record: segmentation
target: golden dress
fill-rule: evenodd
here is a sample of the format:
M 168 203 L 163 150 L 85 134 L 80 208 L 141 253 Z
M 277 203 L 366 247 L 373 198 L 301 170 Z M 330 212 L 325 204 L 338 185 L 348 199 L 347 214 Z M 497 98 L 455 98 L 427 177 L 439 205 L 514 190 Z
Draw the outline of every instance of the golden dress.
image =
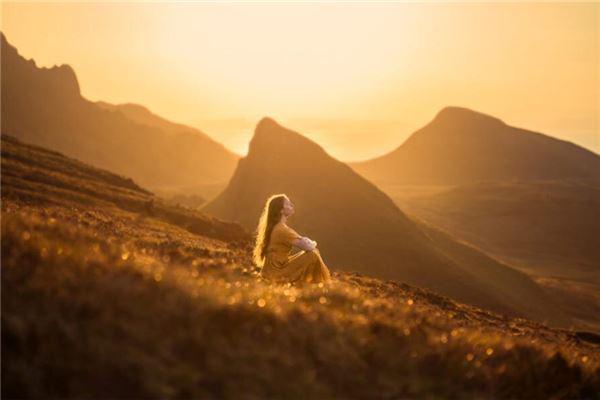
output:
M 261 271 L 261 276 L 269 280 L 277 282 L 309 282 L 313 283 L 328 282 L 331 280 L 331 275 L 319 252 L 318 248 L 308 251 L 302 251 L 292 254 L 293 241 L 302 237 L 297 232 L 280 221 L 273 228 L 269 245 L 266 252 L 264 265 Z

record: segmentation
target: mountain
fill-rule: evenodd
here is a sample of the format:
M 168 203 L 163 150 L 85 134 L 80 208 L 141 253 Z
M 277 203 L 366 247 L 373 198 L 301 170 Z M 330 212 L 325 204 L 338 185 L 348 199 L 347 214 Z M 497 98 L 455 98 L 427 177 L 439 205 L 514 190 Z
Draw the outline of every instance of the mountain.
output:
M 320 146 L 294 131 L 288 130 L 269 118 L 264 118 L 258 124 L 249 146 L 248 155 L 240 160 L 237 168 L 226 189 L 201 210 L 224 220 L 234 221 L 253 231 L 265 201 L 270 194 L 285 192 L 296 206 L 296 214 L 291 217 L 290 224 L 298 231 L 316 240 L 327 264 L 334 270 L 355 271 L 383 279 L 401 280 L 410 284 L 428 288 L 447 296 L 480 306 L 514 315 L 525 315 L 539 319 L 562 320 L 561 314 L 541 289 L 527 276 L 500 263 L 473 248 L 459 242 L 433 227 L 409 219 L 384 193 L 345 164 L 329 156 Z
M 237 225 L 209 218 L 200 212 L 167 207 L 157 199 L 151 208 L 146 203 L 154 197 L 128 177 L 99 169 L 52 151 L 2 136 L 1 263 L 2 310 L 1 314 L 2 398 L 104 399 L 109 398 L 329 399 L 412 398 L 596 398 L 600 390 L 600 336 L 591 332 L 556 329 L 525 319 L 512 319 L 455 301 L 435 293 L 393 281 L 386 282 L 362 274 L 333 271 L 334 281 L 326 286 L 273 285 L 261 280 L 251 262 L 250 235 Z
M 82 97 L 76 75 L 71 67 L 64 65 L 47 68 L 38 68 L 33 60 L 25 60 L 2 34 L 1 87 L 2 113 L 1 132 L 21 139 L 27 142 L 54 149 L 99 167 L 106 168 L 131 177 L 144 186 L 155 190 L 221 184 L 230 178 L 239 157 L 200 131 L 183 125 L 172 123 L 153 114 L 143 107 L 133 105 L 113 106 L 106 103 L 94 103 Z
M 142 105 L 128 103 L 115 105 L 104 101 L 99 101 L 95 103 L 101 108 L 112 111 L 117 111 L 136 123 L 159 128 L 165 132 L 173 134 L 174 136 L 185 133 L 192 133 L 204 137 L 205 140 L 213 140 L 200 130 L 185 125 L 169 121 L 155 114 Z
M 433 120 L 415 132 L 395 150 L 383 156 L 362 162 L 348 163 L 352 168 L 368 179 L 378 184 L 437 184 L 448 185 L 482 181 L 503 180 L 522 180 L 576 178 L 600 178 L 600 156 L 575 144 L 531 131 L 510 126 L 497 118 L 462 107 L 446 107 L 439 111 Z

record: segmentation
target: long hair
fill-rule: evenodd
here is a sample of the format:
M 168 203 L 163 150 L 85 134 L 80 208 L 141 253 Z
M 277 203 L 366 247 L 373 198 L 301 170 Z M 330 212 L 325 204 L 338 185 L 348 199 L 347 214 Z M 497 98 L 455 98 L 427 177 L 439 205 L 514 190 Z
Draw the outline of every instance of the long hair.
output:
M 288 196 L 284 194 L 276 194 L 269 197 L 266 202 L 260 217 L 256 231 L 255 245 L 253 251 L 253 262 L 259 267 L 263 267 L 265 259 L 265 254 L 269 244 L 270 243 L 271 233 L 274 227 L 281 219 L 281 212 L 284 205 L 284 201 Z

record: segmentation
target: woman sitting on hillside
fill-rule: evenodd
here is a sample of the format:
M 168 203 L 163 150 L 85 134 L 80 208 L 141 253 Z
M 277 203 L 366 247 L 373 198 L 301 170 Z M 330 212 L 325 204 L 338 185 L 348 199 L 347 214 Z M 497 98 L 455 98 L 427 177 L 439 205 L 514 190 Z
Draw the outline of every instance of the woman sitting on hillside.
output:
M 277 282 L 310 282 L 315 283 L 331 281 L 331 275 L 321 256 L 319 251 L 316 247 L 317 243 L 307 237 L 300 236 L 296 231 L 286 225 L 287 218 L 294 213 L 293 205 L 286 194 L 276 194 L 268 198 L 260 217 L 256 233 L 256 240 L 253 255 L 254 261 L 258 267 L 262 267 L 261 276 L 269 280 Z M 291 255 L 292 246 L 305 250 Z

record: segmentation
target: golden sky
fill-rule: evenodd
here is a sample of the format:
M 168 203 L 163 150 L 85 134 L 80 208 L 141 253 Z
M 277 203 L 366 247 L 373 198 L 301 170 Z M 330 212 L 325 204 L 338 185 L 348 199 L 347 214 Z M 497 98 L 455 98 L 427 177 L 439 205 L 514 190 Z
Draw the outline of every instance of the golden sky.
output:
M 194 125 L 239 154 L 245 155 L 255 125 L 262 116 L 269 116 L 318 142 L 332 155 L 344 161 L 368 159 L 393 150 L 414 131 L 428 122 L 446 105 L 463 106 L 498 117 L 509 124 L 559 137 L 600 152 L 599 3 L 447 3 L 423 2 L 401 3 L 344 3 L 326 2 L 273 4 L 261 3 L 121 2 L 3 3 L 1 29 L 24 57 L 36 59 L 38 67 L 69 63 L 76 71 L 84 98 L 115 103 L 136 102 L 171 120 Z

